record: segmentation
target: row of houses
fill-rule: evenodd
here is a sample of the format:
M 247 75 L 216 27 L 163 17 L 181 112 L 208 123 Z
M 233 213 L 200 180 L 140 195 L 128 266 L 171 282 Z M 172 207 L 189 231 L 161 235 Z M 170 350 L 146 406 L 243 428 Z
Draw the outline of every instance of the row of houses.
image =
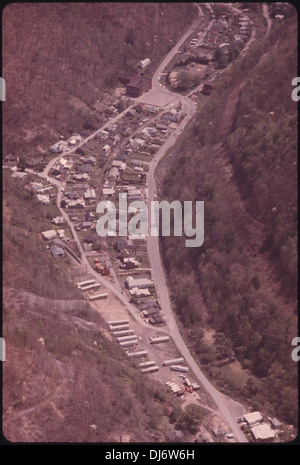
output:
M 32 192 L 36 194 L 36 198 L 42 203 L 47 206 L 51 204 L 50 196 L 57 195 L 53 193 L 53 187 L 51 184 L 47 185 L 46 186 L 41 183 L 33 181 L 26 184 L 25 189 L 26 190 L 30 192 Z
M 205 35 L 202 46 L 206 48 L 213 49 L 217 46 L 218 38 L 219 40 L 220 35 L 224 34 L 228 35 L 232 30 L 230 27 L 230 19 L 225 19 L 228 18 L 228 11 L 220 13 L 218 9 L 216 16 L 218 18 L 213 20 Z M 239 29 L 239 33 L 234 35 L 233 40 L 238 45 L 242 45 L 251 33 L 251 26 L 248 18 L 243 15 L 238 16 L 234 15 L 238 19 L 236 19 Z
M 147 320 L 150 324 L 155 325 L 162 325 L 163 321 L 157 301 L 151 297 L 151 293 L 150 289 L 154 288 L 154 282 L 149 278 L 135 278 L 132 276 L 128 276 L 126 279 L 125 284 L 131 296 L 133 296 L 137 299 L 137 303 L 141 311 L 141 316 Z M 143 299 L 148 299 L 146 301 Z
M 137 304 L 141 312 L 141 316 L 151 324 L 154 325 L 160 325 L 164 322 L 160 314 L 160 308 L 157 300 L 152 297 L 148 297 L 148 298 L 138 301 Z
M 255 411 L 250 413 L 246 414 L 237 421 L 240 423 L 245 424 L 249 427 L 254 440 L 260 442 L 271 441 L 275 438 L 276 434 L 276 430 L 278 430 L 281 428 L 281 424 L 277 418 L 267 418 L 267 422 L 263 417 L 260 411 Z
M 91 156 L 65 157 L 61 157 L 54 166 L 52 171 L 52 175 L 56 175 L 56 178 L 61 179 L 63 175 L 68 175 L 66 182 L 67 187 L 64 190 L 64 194 L 61 203 L 61 207 L 71 209 L 85 209 L 87 206 L 96 202 L 96 192 L 95 188 L 89 185 L 88 182 L 95 166 L 97 161 L 95 156 L 91 155 Z
M 239 19 L 238 23 L 239 25 L 239 33 L 236 37 L 235 35 L 235 42 L 240 40 L 239 38 L 240 38 L 244 41 L 251 33 L 251 26 L 249 21 L 246 17 L 242 16 Z
M 66 242 L 70 240 L 70 239 L 65 236 L 65 232 L 62 228 L 61 230 L 51 230 L 43 231 L 41 234 L 43 238 L 45 241 L 50 242 L 58 238 Z M 55 244 L 51 244 L 48 248 L 53 258 L 58 259 L 56 258 L 61 258 L 65 257 L 65 253 L 64 246 L 63 247 L 59 245 Z
M 67 141 L 61 140 L 51 146 L 49 149 L 52 153 L 57 154 L 61 153 L 67 150 L 69 150 L 75 147 L 82 141 L 82 137 L 78 134 L 73 134 Z

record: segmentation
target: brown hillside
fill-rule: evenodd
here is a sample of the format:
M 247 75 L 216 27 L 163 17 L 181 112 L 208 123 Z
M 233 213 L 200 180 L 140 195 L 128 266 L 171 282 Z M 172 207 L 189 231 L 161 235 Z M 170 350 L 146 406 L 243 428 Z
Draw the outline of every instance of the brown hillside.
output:
M 112 93 L 117 83 L 118 72 L 135 66 L 138 60 L 147 57 L 151 59 L 150 73 L 195 16 L 193 5 L 186 3 L 144 3 L 53 3 L 28 3 L 7 5 L 3 12 L 3 75 L 6 81 L 6 102 L 3 106 L 4 126 L 3 130 L 4 154 L 13 151 L 19 154 L 23 151 L 34 153 L 39 143 L 46 149 L 54 142 L 59 134 L 82 129 L 86 116 L 90 114 L 96 101 L 105 98 L 105 92 Z

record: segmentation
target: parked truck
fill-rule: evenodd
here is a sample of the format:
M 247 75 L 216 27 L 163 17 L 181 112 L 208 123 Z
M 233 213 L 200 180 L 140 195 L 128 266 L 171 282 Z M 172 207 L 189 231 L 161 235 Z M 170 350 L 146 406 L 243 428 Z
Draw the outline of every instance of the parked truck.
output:
M 167 342 L 171 339 L 170 338 L 169 336 L 153 336 L 149 338 L 151 343 L 151 344 L 155 344 Z
M 108 326 L 112 326 L 127 325 L 129 324 L 129 320 L 111 320 L 107 322 Z
M 133 335 L 129 335 L 121 337 L 117 337 L 116 340 L 117 338 L 117 342 L 121 343 L 125 341 L 134 340 L 132 339 L 137 339 L 137 337 L 134 333 Z
M 107 293 L 100 293 L 96 294 L 92 294 L 88 296 L 88 299 L 91 301 L 98 300 L 102 300 L 107 299 L 108 295 Z
M 147 367 L 155 366 L 156 362 L 154 361 L 145 361 L 147 362 L 143 362 L 139 364 L 139 367 L 142 368 L 149 368 Z
M 120 337 L 125 336 L 132 335 L 134 334 L 134 330 L 128 329 L 124 330 L 114 331 L 113 332 L 112 334 L 116 337 Z
M 184 372 L 188 372 L 189 370 L 189 368 L 185 366 L 173 365 L 169 368 L 171 368 L 171 370 L 175 371 Z
M 116 331 L 127 330 L 129 329 L 129 324 L 122 324 L 124 325 L 120 325 L 116 326 L 112 325 L 109 326 L 109 330 L 112 332 Z
M 109 274 L 109 267 L 106 265 L 102 265 L 99 263 L 95 263 L 94 265 L 94 269 L 103 276 L 108 276 Z
M 150 373 L 155 372 L 159 370 L 159 367 L 156 365 L 153 366 L 145 368 L 144 368 L 140 371 L 143 373 Z
M 91 285 L 95 283 L 95 279 L 91 279 L 93 280 L 88 280 L 77 283 L 77 287 L 80 289 L 89 285 Z
M 147 356 L 148 352 L 144 350 L 140 351 L 132 352 L 127 352 L 127 356 L 131 358 L 136 358 L 143 357 Z
M 138 343 L 138 339 L 132 339 L 134 340 L 120 342 L 120 347 L 122 347 L 122 348 L 131 346 L 139 344 Z
M 166 360 L 163 362 L 163 366 L 177 365 L 178 364 L 184 363 L 184 358 L 179 358 L 175 359 Z

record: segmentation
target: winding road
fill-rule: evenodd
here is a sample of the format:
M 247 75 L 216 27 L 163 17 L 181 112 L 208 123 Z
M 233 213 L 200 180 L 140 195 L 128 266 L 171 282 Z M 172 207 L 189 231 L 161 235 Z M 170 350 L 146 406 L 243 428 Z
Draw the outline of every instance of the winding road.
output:
M 149 235 L 147 239 L 147 250 L 152 272 L 152 277 L 154 281 L 166 324 L 165 328 L 160 328 L 159 331 L 170 335 L 179 351 L 185 359 L 198 380 L 213 400 L 217 408 L 218 414 L 226 423 L 233 433 L 238 442 L 247 442 L 246 437 L 240 429 L 237 420 L 236 414 L 231 411 L 233 402 L 217 390 L 205 376 L 189 351 L 180 333 L 171 307 L 166 279 L 159 250 L 159 238 Z M 201 6 L 197 5 L 199 14 L 197 19 L 186 32 L 163 60 L 153 76 L 152 85 L 155 90 L 174 97 L 166 109 L 172 107 L 176 101 L 181 100 L 185 117 L 159 150 L 156 155 L 149 164 L 149 171 L 147 175 L 148 191 L 148 206 L 150 212 L 150 202 L 155 199 L 156 188 L 155 171 L 158 163 L 165 155 L 169 148 L 173 146 L 178 136 L 195 113 L 196 109 L 195 105 L 188 97 L 177 94 L 168 90 L 160 84 L 160 79 L 166 67 L 178 51 L 182 45 L 197 28 L 204 17 Z M 141 319 L 134 305 L 130 304 L 126 295 L 122 294 L 121 286 L 117 280 L 111 281 L 99 275 L 92 267 L 87 257 L 72 223 L 68 215 L 60 206 L 63 182 L 49 177 L 49 173 L 54 164 L 61 156 L 61 154 L 51 160 L 43 172 L 39 174 L 42 178 L 47 179 L 58 188 L 57 205 L 63 217 L 71 230 L 81 255 L 81 263 L 86 266 L 87 271 L 97 279 L 103 286 L 111 291 L 123 304 L 137 322 L 149 330 L 149 325 Z M 127 109 L 113 118 L 106 124 L 81 142 L 76 148 L 80 147 L 93 138 L 109 124 L 113 123 L 122 117 L 129 110 Z M 248 49 L 250 44 L 254 39 L 254 32 L 245 48 Z M 73 148 L 62 155 L 69 155 L 75 152 Z M 143 96 L 135 100 L 134 105 L 139 101 L 143 101 Z
M 166 324 L 169 329 L 175 344 L 181 354 L 185 359 L 187 365 L 189 365 L 198 380 L 214 401 L 219 411 L 219 415 L 227 424 L 232 431 L 239 442 L 247 442 L 246 437 L 240 429 L 237 423 L 237 418 L 233 418 L 227 406 L 227 400 L 225 396 L 218 391 L 207 379 L 190 353 L 180 333 L 170 304 L 169 293 L 162 263 L 159 247 L 159 238 L 154 236 L 149 235 L 147 239 L 147 245 L 148 255 L 152 271 L 152 275 Z M 175 144 L 176 137 L 191 119 L 196 111 L 195 104 L 187 97 L 180 95 L 180 99 L 183 105 L 186 116 L 178 127 L 159 150 L 149 166 L 149 170 L 147 179 L 148 185 L 148 211 L 150 211 L 151 201 L 155 200 L 156 184 L 154 172 L 157 165 L 164 156 L 169 148 Z M 154 75 L 153 80 L 153 86 L 156 90 L 173 95 L 175 94 L 163 88 L 159 81 L 160 77 L 166 66 L 174 56 L 182 44 L 187 38 L 199 25 L 199 20 L 191 26 L 187 32 L 165 58 Z

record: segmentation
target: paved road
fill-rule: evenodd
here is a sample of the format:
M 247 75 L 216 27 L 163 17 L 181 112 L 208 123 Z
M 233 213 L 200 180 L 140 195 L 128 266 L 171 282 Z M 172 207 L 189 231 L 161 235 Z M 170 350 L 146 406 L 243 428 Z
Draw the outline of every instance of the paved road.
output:
M 163 311 L 167 326 L 164 330 L 160 328 L 160 332 L 165 333 L 170 333 L 178 349 L 194 373 L 198 380 L 210 395 L 214 401 L 220 413 L 220 417 L 226 422 L 239 442 L 248 442 L 235 420 L 231 415 L 226 405 L 226 398 L 214 388 L 204 375 L 190 353 L 178 329 L 172 310 L 170 303 L 168 290 L 160 256 L 158 238 L 149 236 L 147 242 L 148 254 L 159 299 Z M 202 18 L 202 12 L 199 8 L 199 17 L 164 59 L 154 75 L 152 83 L 154 88 L 164 93 L 177 96 L 182 101 L 184 110 L 186 115 L 178 127 L 159 150 L 153 160 L 150 162 L 148 176 L 148 202 L 150 203 L 154 198 L 156 187 L 154 172 L 158 162 L 165 154 L 168 149 L 175 143 L 176 137 L 191 119 L 195 112 L 195 105 L 187 97 L 179 96 L 162 87 L 159 81 L 161 74 L 165 67 L 174 56 L 183 43 L 198 26 Z M 113 292 L 120 300 L 138 323 L 149 330 L 149 325 L 142 320 L 137 313 L 136 308 L 128 302 L 127 296 L 123 295 L 118 282 L 113 282 L 106 278 L 104 278 L 93 269 L 83 249 L 75 229 L 66 212 L 60 207 L 62 182 L 52 179 L 50 180 L 58 187 L 57 205 L 62 215 L 69 226 L 80 251 L 82 264 L 86 266 L 87 271 L 92 275 L 105 287 Z M 113 123 L 123 116 L 123 115 L 129 108 L 111 120 L 106 124 L 81 142 L 77 148 L 83 145 L 109 124 Z M 43 172 L 39 174 L 42 178 L 47 178 L 50 171 L 57 159 L 61 157 L 61 154 L 52 159 Z M 64 154 L 67 155 L 74 153 L 74 148 Z
M 271 27 L 272 22 L 269 16 L 269 12 L 268 5 L 264 3 L 262 6 L 264 18 L 265 16 L 267 23 L 267 29 L 264 37 L 265 39 L 268 35 Z
M 190 353 L 178 329 L 169 298 L 169 294 L 159 249 L 159 242 L 158 237 L 148 235 L 147 244 L 148 255 L 152 271 L 152 277 L 154 281 L 161 307 L 163 310 L 164 318 L 172 336 L 175 344 L 201 384 L 212 398 L 217 406 L 221 416 L 230 428 L 239 442 L 247 442 L 246 437 L 240 429 L 235 418 L 233 418 L 226 405 L 226 399 L 206 378 Z M 155 198 L 156 184 L 154 172 L 158 162 L 162 159 L 169 148 L 175 143 L 176 137 L 190 120 L 195 112 L 195 106 L 193 102 L 186 97 L 180 96 L 186 115 L 184 119 L 178 127 L 159 150 L 149 166 L 149 170 L 147 178 L 148 184 L 148 211 L 150 211 L 150 204 Z M 161 85 L 159 82 L 160 76 L 167 64 L 173 57 L 187 37 L 195 30 L 199 23 L 199 20 L 191 26 L 187 32 L 171 51 L 163 61 L 157 70 L 153 78 L 153 85 L 157 90 L 161 90 Z M 174 94 L 164 88 L 162 92 Z

